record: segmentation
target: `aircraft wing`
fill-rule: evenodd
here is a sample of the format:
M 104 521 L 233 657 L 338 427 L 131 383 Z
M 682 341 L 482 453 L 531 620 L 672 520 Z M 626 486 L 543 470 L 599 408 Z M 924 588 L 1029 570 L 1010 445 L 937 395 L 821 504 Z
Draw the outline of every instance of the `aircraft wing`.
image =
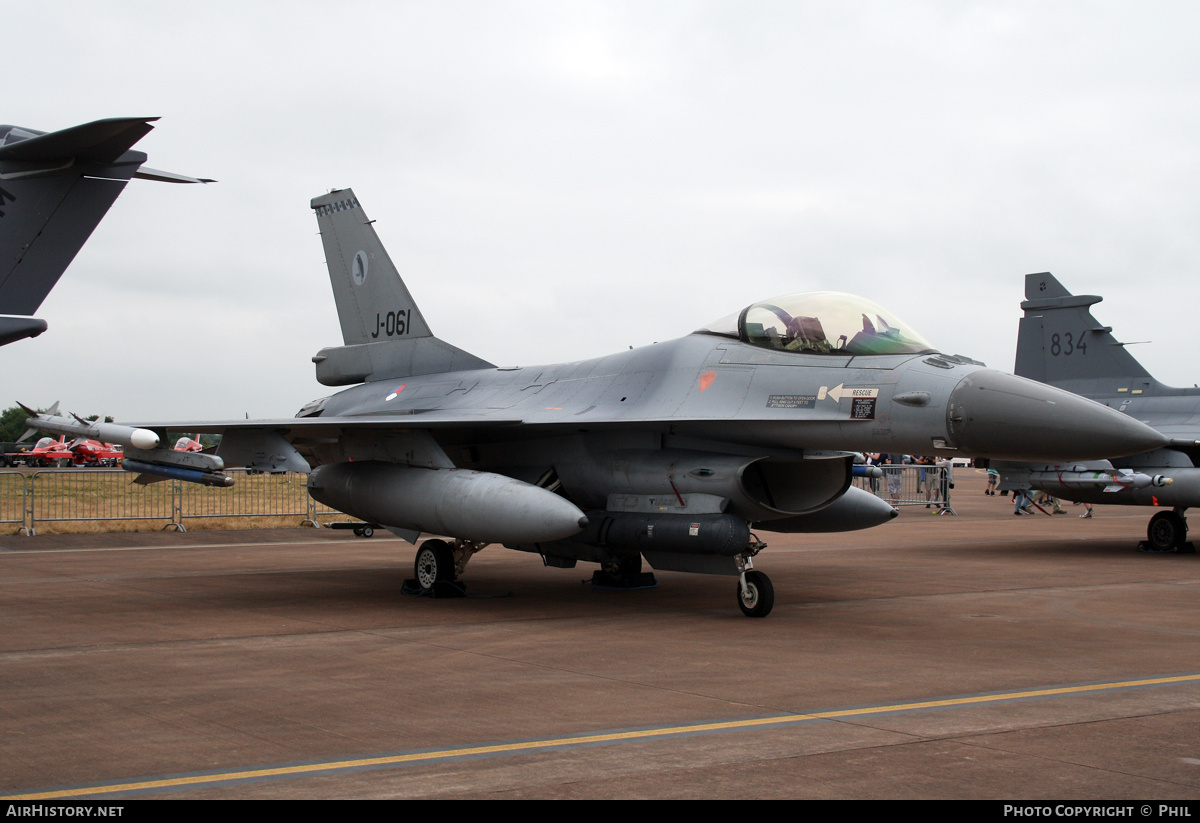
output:
M 154 128 L 150 124 L 159 117 L 131 117 L 99 120 L 49 133 L 43 133 L 21 130 L 33 136 L 0 146 L 0 160 L 38 163 L 61 162 L 76 158 L 86 161 L 108 164 L 115 162 L 136 143 Z
M 264 429 L 279 431 L 285 430 L 296 435 L 328 436 L 349 430 L 433 429 L 518 426 L 526 423 L 520 418 L 494 418 L 456 412 L 452 414 L 426 413 L 395 415 L 261 419 L 237 419 L 222 421 L 188 421 L 137 423 L 129 425 L 154 431 L 169 431 L 204 434 L 224 434 L 234 431 L 244 431 Z
M 433 412 L 392 415 L 376 415 L 210 421 L 188 421 L 143 423 L 127 429 L 154 434 L 157 442 L 169 442 L 165 432 L 222 435 L 216 454 L 176 451 L 165 446 L 148 449 L 126 449 L 124 468 L 142 473 L 143 479 L 172 477 L 209 485 L 232 485 L 232 478 L 223 474 L 225 467 L 247 467 L 256 470 L 310 472 L 313 457 L 322 457 L 318 450 L 332 451 L 345 461 L 396 460 L 418 466 L 452 469 L 454 465 L 430 432 L 434 430 L 465 429 L 475 432 L 521 426 L 521 418 L 487 417 L 461 412 L 450 414 Z
M 309 472 L 314 465 L 330 462 L 374 460 L 440 468 L 454 468 L 456 464 L 443 450 L 441 443 L 534 439 L 579 431 L 581 424 L 594 431 L 611 430 L 665 432 L 668 428 L 679 436 L 712 436 L 725 433 L 733 443 L 742 439 L 730 431 L 729 421 L 710 418 L 610 418 L 538 419 L 513 416 L 510 409 L 482 410 L 435 410 L 396 414 L 206 421 L 143 422 L 120 425 L 124 429 L 154 433 L 158 442 L 170 442 L 166 432 L 222 435 L 216 455 L 186 454 L 164 446 L 151 449 L 126 448 L 126 467 L 136 471 L 208 483 L 216 476 L 222 486 L 233 481 L 220 474 L 225 468 L 245 466 L 256 470 Z M 168 474 L 158 471 L 164 466 L 178 466 L 209 473 L 205 476 Z M 801 454 L 794 449 L 775 445 L 771 452 Z M 51 423 L 49 430 L 66 430 Z

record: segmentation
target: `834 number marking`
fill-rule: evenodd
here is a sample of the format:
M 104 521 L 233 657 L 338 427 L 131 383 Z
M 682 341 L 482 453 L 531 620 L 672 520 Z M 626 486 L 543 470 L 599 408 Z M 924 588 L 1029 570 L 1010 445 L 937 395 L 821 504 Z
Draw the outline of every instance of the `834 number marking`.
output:
M 1076 337 L 1070 331 L 1060 335 L 1056 333 L 1051 335 L 1050 342 L 1050 354 L 1055 357 L 1062 356 L 1069 356 L 1077 352 L 1086 356 L 1087 345 L 1084 339 L 1084 332 L 1079 333 Z

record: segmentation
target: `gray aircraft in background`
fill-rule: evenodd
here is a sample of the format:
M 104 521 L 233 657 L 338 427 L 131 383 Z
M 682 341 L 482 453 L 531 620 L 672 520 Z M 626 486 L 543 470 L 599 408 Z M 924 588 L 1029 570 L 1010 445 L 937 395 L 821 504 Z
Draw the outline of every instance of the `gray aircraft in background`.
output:
M 0 345 L 41 334 L 48 326 L 44 320 L 32 317 L 131 177 L 177 183 L 213 182 L 145 168 L 146 154 L 129 148 L 154 128 L 149 124 L 159 118 L 109 118 L 49 133 L 0 124 Z
M 106 427 L 108 440 L 126 443 L 125 469 L 217 485 L 232 484 L 224 466 L 307 471 L 313 498 L 416 543 L 421 533 L 449 536 L 421 542 L 414 563 L 418 586 L 436 591 L 462 573 L 470 557 L 488 543 L 538 553 L 549 567 L 571 568 L 581 561 L 601 564 L 600 579 L 616 585 L 640 581 L 643 557 L 654 569 L 738 576 L 737 604 L 748 616 L 766 616 L 774 600 L 771 582 L 752 562 L 765 545 L 757 532 L 830 532 L 870 527 L 895 517 L 895 509 L 851 484 L 855 450 L 1037 460 L 1081 459 L 1142 452 L 1164 445 L 1165 437 L 1128 416 L 1050 386 L 988 369 L 965 357 L 943 354 L 888 311 L 864 299 L 831 292 L 795 294 L 755 303 L 682 337 L 592 360 L 521 368 L 497 367 L 433 335 L 352 190 L 338 190 L 313 199 L 345 343 L 313 356 L 319 383 L 350 388 L 307 404 L 294 418 Z M 161 446 L 170 431 L 222 434 L 217 454 L 180 453 Z M 527 320 L 541 331 L 547 347 L 578 333 L 568 315 L 556 312 Z M 79 435 L 84 421 L 37 414 L 28 423 L 45 431 Z
M 1051 273 L 1026 274 L 1015 367 L 1016 374 L 1096 400 L 1161 432 L 1167 442 L 1160 447 L 1130 456 L 1108 455 L 1106 460 L 1034 465 L 995 464 L 1002 476 L 1001 489 L 1033 488 L 1079 503 L 1161 506 L 1149 523 L 1145 548 L 1156 551 L 1188 550 L 1186 509 L 1200 503 L 1200 388 L 1173 388 L 1156 381 L 1115 337 L 1093 317 L 1089 307 L 1102 301 L 1100 296 L 1070 294 Z

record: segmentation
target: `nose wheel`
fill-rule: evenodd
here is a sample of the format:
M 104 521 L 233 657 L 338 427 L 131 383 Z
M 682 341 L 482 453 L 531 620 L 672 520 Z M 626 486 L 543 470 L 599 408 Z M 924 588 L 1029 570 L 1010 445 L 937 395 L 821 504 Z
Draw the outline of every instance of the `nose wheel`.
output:
M 752 570 L 745 572 L 740 576 L 738 584 L 738 604 L 743 614 L 749 617 L 765 617 L 771 612 L 774 602 L 774 596 L 773 587 L 768 576 L 763 572 Z

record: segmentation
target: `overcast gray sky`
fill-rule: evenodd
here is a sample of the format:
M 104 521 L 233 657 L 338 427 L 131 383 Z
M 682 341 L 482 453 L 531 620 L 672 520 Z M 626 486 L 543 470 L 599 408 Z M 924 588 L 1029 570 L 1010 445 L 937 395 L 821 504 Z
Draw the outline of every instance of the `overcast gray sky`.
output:
M 947 353 L 963 353 L 1010 372 L 1025 273 L 1050 270 L 1072 291 L 1106 296 L 1094 312 L 1124 340 L 1152 340 L 1131 350 L 1160 380 L 1180 386 L 1200 381 L 1194 326 L 1196 270 L 1200 267 L 1200 4 L 1179 2 L 568 2 L 120 2 L 4 3 L 6 83 L 0 121 L 47 131 L 111 116 L 162 116 L 155 130 L 138 144 L 152 167 L 220 180 L 205 188 L 132 181 L 39 312 L 51 325 L 44 336 L 0 349 L 7 399 L 142 420 L 291 416 L 306 401 L 331 392 L 315 382 L 310 356 L 341 341 L 310 199 L 332 188 L 353 187 L 436 334 L 500 366 L 580 359 L 680 336 L 754 301 L 795 291 L 836 290 L 862 294 L 887 307 Z

